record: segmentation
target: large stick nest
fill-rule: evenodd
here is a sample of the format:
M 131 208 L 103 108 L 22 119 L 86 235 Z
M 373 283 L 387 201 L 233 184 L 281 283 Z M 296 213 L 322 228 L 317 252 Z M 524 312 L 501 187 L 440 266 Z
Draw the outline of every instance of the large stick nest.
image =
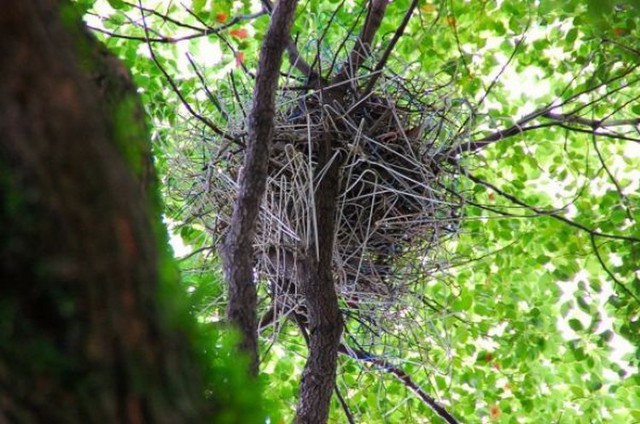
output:
M 415 88 L 411 81 L 395 76 L 380 79 L 373 92 L 362 98 L 347 95 L 342 103 L 326 104 L 321 90 L 300 95 L 300 91 L 283 89 L 278 100 L 266 191 L 262 204 L 255 244 L 256 271 L 262 281 L 269 281 L 275 317 L 279 318 L 305 311 L 303 297 L 298 288 L 299 264 L 305 254 L 318 254 L 310 250 L 315 246 L 316 228 L 314 193 L 328 166 L 318 170 L 317 159 L 320 137 L 330 132 L 336 147 L 330 162 L 338 161 L 341 178 L 333 255 L 333 271 L 337 292 L 343 300 L 343 308 L 377 321 L 385 311 L 378 306 L 394 302 L 414 284 L 424 280 L 435 270 L 443 268 L 442 259 L 435 253 L 446 237 L 457 232 L 463 197 L 456 191 L 456 169 L 450 160 L 452 149 L 466 134 L 463 130 L 470 121 L 471 109 L 466 102 L 452 99 L 440 91 Z M 236 179 L 243 160 L 243 149 L 232 149 L 220 142 L 207 171 L 205 196 L 212 205 L 218 224 L 215 232 L 220 236 L 229 222 L 237 188 Z

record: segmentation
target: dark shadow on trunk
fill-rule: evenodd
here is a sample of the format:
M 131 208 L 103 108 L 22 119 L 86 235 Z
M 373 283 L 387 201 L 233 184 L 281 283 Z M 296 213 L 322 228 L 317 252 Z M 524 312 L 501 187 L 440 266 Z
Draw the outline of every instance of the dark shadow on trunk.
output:
M 126 69 L 80 26 L 75 6 L 63 1 L 44 0 L 35 2 L 15 2 L 0 13 L 0 73 L 0 195 L 0 280 L 2 284 L 0 307 L 0 421 L 62 423 L 85 422 L 199 422 L 208 420 L 202 378 L 184 328 L 185 315 L 167 316 L 180 310 L 158 295 L 177 279 L 170 262 L 150 158 L 150 148 L 141 108 Z

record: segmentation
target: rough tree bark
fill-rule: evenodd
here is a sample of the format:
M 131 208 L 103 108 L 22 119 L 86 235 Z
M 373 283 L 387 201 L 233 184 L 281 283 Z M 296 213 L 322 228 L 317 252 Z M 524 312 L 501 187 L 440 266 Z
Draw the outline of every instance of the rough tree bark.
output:
M 327 422 L 331 398 L 335 384 L 338 348 L 343 328 L 343 322 L 333 279 L 333 250 L 338 190 L 340 185 L 339 178 L 339 163 L 335 160 L 319 182 L 315 192 L 316 215 L 317 219 L 316 225 L 318 246 L 311 246 L 303 265 L 303 280 L 301 286 L 307 308 L 309 325 L 309 337 L 308 356 L 300 383 L 298 404 L 295 422 L 299 424 L 323 423 Z M 322 169 L 329 163 L 333 150 L 331 133 L 327 132 L 326 136 L 320 142 L 318 170 Z
M 251 374 L 258 375 L 257 314 L 256 308 L 257 296 L 253 273 L 254 258 L 253 253 L 253 244 L 259 208 L 266 186 L 267 170 L 275 110 L 275 97 L 283 53 L 289 39 L 289 32 L 294 16 L 297 0 L 280 0 L 272 12 L 271 22 L 260 52 L 252 108 L 248 118 L 248 145 L 243 167 L 240 173 L 238 196 L 235 203 L 230 227 L 222 249 L 223 264 L 226 277 L 229 284 L 229 300 L 227 313 L 229 322 L 240 330 L 242 334 L 241 346 L 251 357 Z
M 305 277 L 302 283 L 302 287 L 308 312 L 309 326 L 309 354 L 300 383 L 298 404 L 295 421 L 299 424 L 319 424 L 327 422 L 330 406 L 330 401 L 335 385 L 338 352 L 343 326 L 343 319 L 339 309 L 333 274 L 333 255 L 338 192 L 340 185 L 340 161 L 334 160 L 318 183 L 315 193 L 316 214 L 317 220 L 316 225 L 318 245 L 310 248 L 305 263 Z M 329 88 L 320 87 L 323 102 L 331 106 L 335 103 L 343 104 L 349 85 L 343 83 L 353 77 L 370 52 L 371 43 L 382 21 L 388 0 L 374 0 L 369 6 L 367 17 L 354 47 L 342 69 L 333 77 Z M 319 150 L 317 174 L 322 174 L 321 170 L 329 163 L 336 149 L 341 147 L 335 143 L 339 138 L 334 132 L 332 124 L 327 123 L 324 135 L 319 141 Z M 331 117 L 336 122 L 340 122 L 340 117 Z
M 160 296 L 161 282 L 175 282 L 175 274 L 167 268 L 167 255 L 161 225 L 142 111 L 125 69 L 79 26 L 74 5 L 53 0 L 14 2 L 0 13 L 0 135 L 0 282 L 0 422 L 40 422 L 55 423 L 98 422 L 149 423 L 204 422 L 208 416 L 202 381 L 180 318 L 166 316 L 177 309 Z

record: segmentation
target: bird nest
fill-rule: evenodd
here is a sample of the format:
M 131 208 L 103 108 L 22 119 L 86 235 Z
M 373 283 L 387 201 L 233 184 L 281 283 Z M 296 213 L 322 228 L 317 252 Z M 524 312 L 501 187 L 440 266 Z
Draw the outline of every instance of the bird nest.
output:
M 396 76 L 380 80 L 375 91 L 363 98 L 346 98 L 342 104 L 325 104 L 319 91 L 302 94 L 294 90 L 282 90 L 278 99 L 265 194 L 261 207 L 255 243 L 255 268 L 260 280 L 269 283 L 271 299 L 271 323 L 282 317 L 298 316 L 304 313 L 304 299 L 298 288 L 299 277 L 298 264 L 317 244 L 314 238 L 322 228 L 316 228 L 314 194 L 329 165 L 336 160 L 340 167 L 340 181 L 333 250 L 333 272 L 336 289 L 345 313 L 354 312 L 378 320 L 385 309 L 379 305 L 393 303 L 414 284 L 425 280 L 434 270 L 443 268 L 442 259 L 435 253 L 447 237 L 456 233 L 461 217 L 462 197 L 456 189 L 456 169 L 447 158 L 465 133 L 472 111 L 465 101 L 455 100 L 436 90 L 409 89 L 411 82 Z M 213 232 L 222 236 L 229 223 L 237 188 L 237 176 L 243 161 L 243 148 L 234 151 L 228 144 L 218 143 L 207 167 L 202 194 L 217 220 Z M 328 130 L 332 133 L 335 149 L 328 165 L 320 169 L 317 163 L 319 140 Z M 236 125 L 243 127 L 243 120 Z

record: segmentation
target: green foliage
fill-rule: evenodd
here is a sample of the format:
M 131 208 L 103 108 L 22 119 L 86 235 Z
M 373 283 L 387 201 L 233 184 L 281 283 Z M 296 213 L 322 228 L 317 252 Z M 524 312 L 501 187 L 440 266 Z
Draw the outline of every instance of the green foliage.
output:
M 207 395 L 211 401 L 216 423 L 225 424 L 256 423 L 263 423 L 268 419 L 272 422 L 279 422 L 279 416 L 275 408 L 271 407 L 272 412 L 266 412 L 271 403 L 262 401 L 265 384 L 263 380 L 255 381 L 247 375 L 249 361 L 236 349 L 238 338 L 235 333 L 209 324 L 201 324 L 198 333 L 200 339 L 196 345 L 203 353 L 203 363 L 208 365 L 207 372 L 204 377 L 207 384 Z

